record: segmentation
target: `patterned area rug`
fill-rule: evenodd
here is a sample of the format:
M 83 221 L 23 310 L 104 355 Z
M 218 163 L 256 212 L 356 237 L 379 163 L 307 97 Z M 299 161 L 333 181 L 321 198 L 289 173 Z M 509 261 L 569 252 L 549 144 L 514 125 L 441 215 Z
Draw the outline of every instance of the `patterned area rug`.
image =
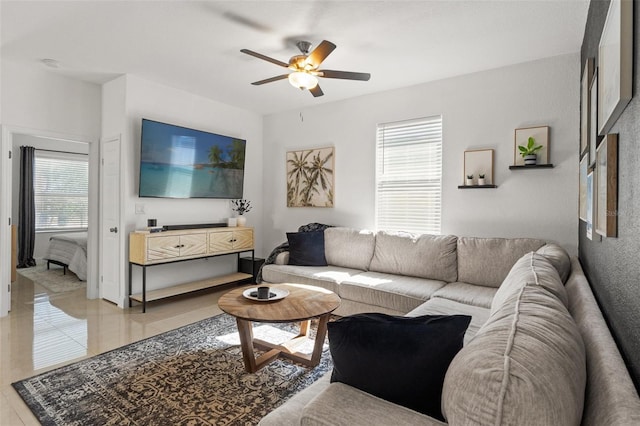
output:
M 191 425 L 256 425 L 259 420 L 294 394 L 307 387 L 333 367 L 326 343 L 320 364 L 313 370 L 280 358 L 254 374 L 245 373 L 234 317 L 224 314 L 217 316 L 119 348 L 115 350 L 12 384 L 42 425 L 134 424 Z M 254 337 L 273 342 L 287 340 L 298 332 L 294 324 L 254 324 Z M 311 343 L 300 351 L 311 353 Z
M 66 275 L 63 275 L 63 268 L 57 265 L 51 264 L 51 269 L 47 270 L 47 264 L 46 260 L 36 259 L 36 267 L 18 269 L 17 273 L 55 293 L 58 293 L 76 290 L 80 288 L 86 288 L 86 282 L 80 281 L 76 275 L 67 269 Z

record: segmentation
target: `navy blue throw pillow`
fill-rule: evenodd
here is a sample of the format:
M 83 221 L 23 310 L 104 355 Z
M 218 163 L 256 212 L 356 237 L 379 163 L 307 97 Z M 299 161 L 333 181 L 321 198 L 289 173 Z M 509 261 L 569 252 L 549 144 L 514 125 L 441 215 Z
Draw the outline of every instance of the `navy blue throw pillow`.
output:
M 444 421 L 441 411 L 441 398 L 443 384 L 446 372 L 453 358 L 463 346 L 463 338 L 472 317 L 464 315 L 428 315 L 417 317 L 404 317 L 375 313 L 348 316 L 328 323 L 328 333 L 330 350 L 334 364 L 331 382 L 342 382 L 368 393 Z
M 289 245 L 289 260 L 288 264 L 292 265 L 309 266 L 327 266 L 325 255 L 324 231 L 318 232 L 309 232 L 287 233 L 287 237 Z

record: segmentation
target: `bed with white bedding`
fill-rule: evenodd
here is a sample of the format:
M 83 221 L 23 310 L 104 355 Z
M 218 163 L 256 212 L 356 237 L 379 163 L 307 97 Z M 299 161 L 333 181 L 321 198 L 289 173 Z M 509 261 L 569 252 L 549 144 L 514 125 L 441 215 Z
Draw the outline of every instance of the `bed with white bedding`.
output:
M 54 263 L 67 268 L 76 274 L 80 280 L 86 281 L 87 273 L 87 232 L 74 232 L 70 233 L 55 234 L 51 236 L 45 255 L 42 257 L 49 263 Z

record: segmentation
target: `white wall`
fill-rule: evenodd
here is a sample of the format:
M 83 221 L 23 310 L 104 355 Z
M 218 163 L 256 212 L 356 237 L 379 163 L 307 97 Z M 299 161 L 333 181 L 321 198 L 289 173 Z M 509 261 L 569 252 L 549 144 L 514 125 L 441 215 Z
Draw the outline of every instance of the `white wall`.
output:
M 262 117 L 255 113 L 233 107 L 189 93 L 159 84 L 131 75 L 125 77 L 125 111 L 126 119 L 122 136 L 124 205 L 123 210 L 126 233 L 146 227 L 147 218 L 158 219 L 158 225 L 224 222 L 232 214 L 229 200 L 203 199 L 162 199 L 138 197 L 138 185 L 141 119 L 145 118 L 244 139 L 247 141 L 244 188 L 244 198 L 251 200 L 255 208 L 247 214 L 248 226 L 254 227 L 257 251 L 255 255 L 262 254 L 263 241 L 262 218 L 264 207 L 262 191 L 263 160 Z M 182 264 L 156 266 L 148 270 L 148 288 L 152 289 L 236 271 L 235 256 L 226 256 L 219 258 L 200 260 Z M 105 126 L 112 132 L 118 128 L 117 118 L 104 118 L 114 125 Z M 105 94 L 105 98 L 117 103 L 122 96 Z M 134 268 L 134 281 L 137 287 L 140 281 L 138 268 Z M 136 203 L 145 209 L 145 214 L 135 214 Z M 118 109 L 105 104 L 105 110 L 113 111 Z M 123 252 L 127 253 L 128 238 Z M 110 111 L 110 115 L 118 114 Z M 185 268 L 189 271 L 186 275 Z
M 286 240 L 285 233 L 309 222 L 318 222 L 350 227 L 374 229 L 376 124 L 443 114 L 443 184 L 442 233 L 473 236 L 536 237 L 559 242 L 573 254 L 577 253 L 578 166 L 577 151 L 579 133 L 579 57 L 577 53 L 452 78 L 411 87 L 264 117 L 264 245 L 267 250 Z M 285 151 L 295 149 L 329 146 L 336 146 L 335 205 L 334 209 L 286 207 Z M 552 169 L 511 171 L 507 168 L 514 162 L 514 129 L 536 125 L 550 125 L 550 161 L 556 166 Z M 494 173 L 497 189 L 458 190 L 457 186 L 463 184 L 463 154 L 466 149 L 490 148 L 495 150 Z
M 3 126 L 3 138 L 13 148 L 13 134 L 29 134 L 54 138 L 90 142 L 94 145 L 100 134 L 101 108 L 101 91 L 100 86 L 59 75 L 38 65 L 20 63 L 3 57 L 0 66 L 0 86 L 2 95 L 0 101 L 0 122 Z M 10 190 L 2 194 L 2 204 L 12 202 L 14 192 L 18 190 L 13 181 L 12 173 L 3 168 L 1 177 L 12 183 Z M 90 199 L 97 189 L 97 159 L 90 157 Z M 89 221 L 90 227 L 97 222 L 97 211 L 94 204 L 90 202 L 89 213 Z M 95 253 L 95 246 L 90 236 L 88 244 L 89 252 Z
M 59 75 L 42 67 L 24 64 L 3 58 L 1 63 L 2 93 L 1 99 L 2 109 L 1 121 L 3 125 L 39 130 L 45 132 L 76 136 L 75 140 L 97 140 L 100 134 L 101 106 L 101 90 L 99 85 L 85 82 Z

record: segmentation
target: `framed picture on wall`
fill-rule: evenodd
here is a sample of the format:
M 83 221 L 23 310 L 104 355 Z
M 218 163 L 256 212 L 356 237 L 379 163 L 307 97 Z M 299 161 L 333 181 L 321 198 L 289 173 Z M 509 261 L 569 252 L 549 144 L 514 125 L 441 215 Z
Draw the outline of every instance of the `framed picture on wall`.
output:
M 595 229 L 598 234 L 607 237 L 617 237 L 617 134 L 609 134 L 603 140 L 597 148 L 595 173 L 597 175 L 595 180 L 597 185 L 596 196 L 596 204 Z
M 598 139 L 597 124 L 598 126 L 598 68 L 594 72 L 590 88 L 590 116 L 589 157 L 589 164 L 593 164 L 595 161 L 595 157 Z
M 286 152 L 287 207 L 334 207 L 334 184 L 335 154 L 334 147 L 327 147 Z
M 515 129 L 514 144 L 514 165 L 525 165 L 524 159 L 520 154 L 518 146 L 527 146 L 529 137 L 533 137 L 536 145 L 542 145 L 542 149 L 537 152 L 538 164 L 549 164 L 549 126 L 539 126 L 537 127 L 531 127 Z
M 589 129 L 591 106 L 589 92 L 594 70 L 594 58 L 590 58 L 586 60 L 581 82 L 581 125 L 580 148 L 580 157 L 589 149 L 589 135 L 590 137 Z
M 624 110 L 632 97 L 633 69 L 633 1 L 627 0 L 611 0 L 608 12 L 599 45 L 598 56 L 599 79 L 598 114 L 598 134 L 603 136 L 610 130 Z
M 588 159 L 588 155 L 584 154 L 580 162 L 579 173 L 579 219 L 586 222 L 587 218 L 587 182 Z
M 586 235 L 588 239 L 593 240 L 593 222 L 594 210 L 593 206 L 594 196 L 594 177 L 593 168 L 587 171 L 586 186 Z
M 494 179 L 493 173 L 494 149 L 483 149 L 481 150 L 469 150 L 464 152 L 463 186 L 466 181 L 467 177 L 473 175 L 473 181 L 480 185 L 493 185 Z M 479 183 L 480 175 L 484 175 L 484 183 Z

